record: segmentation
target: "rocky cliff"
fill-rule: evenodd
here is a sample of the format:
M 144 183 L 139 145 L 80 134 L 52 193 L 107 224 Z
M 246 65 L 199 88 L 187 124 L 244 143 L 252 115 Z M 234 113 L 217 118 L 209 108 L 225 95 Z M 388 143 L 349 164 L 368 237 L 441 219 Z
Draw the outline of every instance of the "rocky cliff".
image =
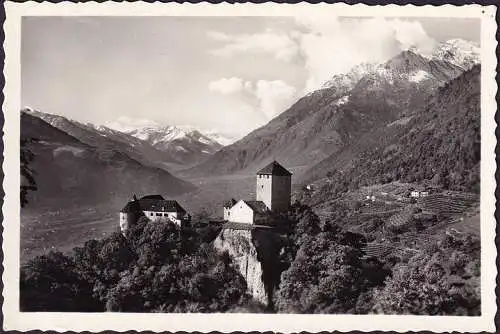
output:
M 258 260 L 258 255 L 257 250 L 252 241 L 252 230 L 237 230 L 223 229 L 214 242 L 214 247 L 221 252 L 227 251 L 237 266 L 239 271 L 246 280 L 249 292 L 255 300 L 265 305 L 268 305 L 268 295 L 264 284 L 262 263 Z
M 279 242 L 279 237 L 272 232 L 259 230 L 245 230 L 223 229 L 214 241 L 214 248 L 221 252 L 227 251 L 233 260 L 242 276 L 244 277 L 247 283 L 249 294 L 258 302 L 272 308 L 272 295 L 279 282 L 279 277 L 281 273 L 278 257 L 280 247 Z

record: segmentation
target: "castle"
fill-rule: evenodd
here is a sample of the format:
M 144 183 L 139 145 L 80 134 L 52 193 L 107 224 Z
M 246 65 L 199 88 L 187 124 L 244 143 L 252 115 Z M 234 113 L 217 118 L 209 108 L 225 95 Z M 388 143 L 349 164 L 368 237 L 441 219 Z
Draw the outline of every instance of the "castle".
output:
M 184 207 L 183 209 L 178 202 L 174 200 L 166 200 L 160 195 L 147 195 L 138 200 L 135 194 L 132 200 L 125 205 L 120 212 L 120 226 L 121 232 L 125 234 L 130 227 L 137 222 L 137 220 L 143 215 L 152 221 L 169 220 L 180 226 L 183 222 L 191 220 Z
M 224 204 L 223 214 L 225 222 L 240 223 L 259 225 L 267 220 L 270 213 L 279 213 L 287 211 L 290 207 L 291 195 L 291 173 L 277 162 L 274 161 L 257 172 L 256 185 L 256 200 L 241 200 L 237 201 L 233 199 Z M 148 195 L 138 199 L 135 194 L 132 200 L 127 203 L 120 211 L 119 216 L 120 231 L 124 234 L 137 222 L 140 217 L 146 217 L 153 222 L 160 221 L 171 221 L 180 226 L 184 223 L 190 221 L 191 217 L 181 205 L 175 200 L 166 200 L 160 195 Z
M 223 212 L 224 220 L 229 222 L 253 224 L 259 225 L 260 223 L 264 222 L 270 213 L 280 213 L 289 210 L 291 199 L 291 179 L 292 173 L 290 172 L 277 162 L 273 161 L 262 169 L 257 172 L 256 183 L 256 200 L 241 200 L 237 201 L 232 199 L 224 204 Z

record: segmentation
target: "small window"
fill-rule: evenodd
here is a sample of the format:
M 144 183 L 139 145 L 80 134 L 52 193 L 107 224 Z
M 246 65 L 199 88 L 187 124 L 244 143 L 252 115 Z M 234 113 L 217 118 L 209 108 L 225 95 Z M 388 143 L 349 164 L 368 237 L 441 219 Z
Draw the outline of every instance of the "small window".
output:
M 262 190 L 264 187 L 264 185 L 261 185 Z
M 151 211 L 150 216 L 153 216 L 153 212 L 152 213 Z
M 230 216 L 230 212 L 228 212 L 227 215 Z
M 156 213 L 156 216 L 162 216 L 162 214 L 160 213 Z

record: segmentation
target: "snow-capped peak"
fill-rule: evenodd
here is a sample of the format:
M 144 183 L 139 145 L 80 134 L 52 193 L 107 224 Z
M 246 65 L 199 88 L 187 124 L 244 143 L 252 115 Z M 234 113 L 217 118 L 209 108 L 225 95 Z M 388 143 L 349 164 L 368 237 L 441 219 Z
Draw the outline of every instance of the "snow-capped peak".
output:
M 476 43 L 456 38 L 458 39 L 451 39 L 447 41 L 440 43 L 435 49 L 432 54 L 432 59 L 444 60 L 449 62 L 466 70 L 469 69 L 476 64 L 480 63 L 480 48 Z
M 408 76 L 408 80 L 412 82 L 416 82 L 416 83 L 420 82 L 424 80 L 433 77 L 426 71 L 422 70 L 418 70 L 413 72 Z
M 190 138 L 196 138 L 196 140 L 208 145 L 215 145 L 219 144 L 224 146 L 232 143 L 236 140 L 232 138 L 226 137 L 213 130 L 204 130 L 191 125 L 163 125 L 158 122 L 146 119 L 141 119 L 123 116 L 111 121 L 104 123 L 104 127 L 131 135 L 142 140 L 150 141 L 154 145 L 160 142 L 169 142 L 177 139 Z
M 377 66 L 377 64 L 371 63 L 367 63 L 363 62 L 351 68 L 348 73 L 342 74 L 338 74 L 334 75 L 331 79 L 327 81 L 322 85 L 322 89 L 330 88 L 334 88 L 345 87 L 349 89 L 353 88 L 356 83 L 365 75 L 373 72 Z

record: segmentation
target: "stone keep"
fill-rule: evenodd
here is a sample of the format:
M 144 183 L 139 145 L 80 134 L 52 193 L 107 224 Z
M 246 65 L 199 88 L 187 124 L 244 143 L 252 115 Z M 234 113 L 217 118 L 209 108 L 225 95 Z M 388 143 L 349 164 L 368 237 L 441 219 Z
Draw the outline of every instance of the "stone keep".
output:
M 267 207 L 273 212 L 277 213 L 286 211 L 290 208 L 291 194 L 291 173 L 277 162 L 274 161 L 262 169 L 257 173 L 256 196 L 256 200 L 264 202 Z

